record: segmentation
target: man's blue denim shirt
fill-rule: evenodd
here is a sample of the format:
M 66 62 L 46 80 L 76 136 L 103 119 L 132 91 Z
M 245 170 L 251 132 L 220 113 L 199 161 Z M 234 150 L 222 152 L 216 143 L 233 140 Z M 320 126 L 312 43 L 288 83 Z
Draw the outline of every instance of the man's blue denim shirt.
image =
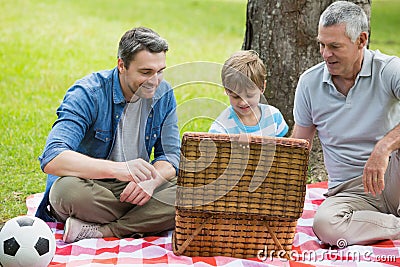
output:
M 124 109 L 126 102 L 122 92 L 118 76 L 118 68 L 93 73 L 77 81 L 67 92 L 63 101 L 57 111 L 57 118 L 48 137 L 43 153 L 39 158 L 42 171 L 46 164 L 62 152 L 68 150 L 76 151 L 94 158 L 107 159 L 112 148 L 118 124 Z M 157 89 L 153 99 L 152 107 L 147 119 L 145 131 L 145 145 L 149 158 L 154 147 L 154 162 L 161 160 L 169 161 L 177 171 L 179 162 L 180 150 L 180 138 L 177 124 L 176 103 L 172 88 L 166 81 L 162 81 Z M 49 190 L 53 183 L 58 177 L 53 175 L 48 175 L 44 197 L 39 205 L 36 216 L 46 221 L 56 221 L 48 212 L 49 198 Z

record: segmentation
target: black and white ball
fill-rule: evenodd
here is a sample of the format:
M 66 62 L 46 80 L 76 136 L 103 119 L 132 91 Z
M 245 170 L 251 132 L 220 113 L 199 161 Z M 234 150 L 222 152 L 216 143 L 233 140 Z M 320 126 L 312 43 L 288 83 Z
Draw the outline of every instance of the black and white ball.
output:
M 54 234 L 52 232 L 49 226 L 42 220 L 36 217 L 30 216 L 20 216 L 11 219 L 5 223 L 0 232 L 0 262 L 3 267 L 17 267 L 28 266 L 37 267 L 48 266 L 54 256 L 56 247 Z

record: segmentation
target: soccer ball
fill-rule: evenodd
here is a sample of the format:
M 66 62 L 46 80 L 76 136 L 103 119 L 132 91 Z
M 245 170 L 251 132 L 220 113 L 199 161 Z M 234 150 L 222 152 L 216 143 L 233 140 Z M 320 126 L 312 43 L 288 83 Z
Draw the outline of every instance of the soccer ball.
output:
M 0 232 L 0 264 L 4 267 L 17 267 L 28 266 L 37 267 L 48 266 L 52 259 L 55 253 L 55 238 L 49 226 L 42 220 L 36 217 L 30 216 L 20 216 L 11 219 L 5 223 Z

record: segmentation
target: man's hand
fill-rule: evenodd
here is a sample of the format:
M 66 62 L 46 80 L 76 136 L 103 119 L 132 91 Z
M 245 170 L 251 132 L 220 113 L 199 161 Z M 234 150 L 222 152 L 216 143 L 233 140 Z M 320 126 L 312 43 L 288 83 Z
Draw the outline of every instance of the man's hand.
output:
M 154 166 L 149 164 L 150 166 L 154 168 L 154 172 L 152 172 L 152 178 L 148 178 L 144 180 L 138 181 L 132 181 L 127 185 L 123 191 L 120 196 L 120 202 L 128 202 L 140 206 L 145 204 L 152 196 L 155 189 L 169 179 L 175 176 L 175 170 L 173 166 L 169 162 L 163 161 L 158 161 L 154 163 Z M 128 162 L 132 163 L 133 161 Z
M 389 161 L 389 157 L 392 152 L 400 148 L 400 124 L 399 124 L 386 134 L 375 146 L 372 152 L 370 157 L 366 163 L 363 174 L 363 179 L 364 189 L 366 193 L 370 193 L 375 196 L 377 193 L 381 193 L 384 189 L 385 184 L 384 181 L 384 175 L 387 169 Z
M 376 150 L 374 150 L 365 165 L 363 173 L 363 179 L 364 189 L 365 193 L 370 193 L 374 196 L 381 193 L 384 189 L 385 184 L 384 177 L 386 170 L 388 166 L 389 158 L 386 153 L 380 153 Z
M 137 205 L 141 206 L 145 204 L 152 196 L 154 191 L 158 184 L 155 179 L 149 179 L 151 180 L 146 180 L 138 183 L 134 182 L 130 182 L 123 191 L 120 196 L 120 201 L 123 202 L 128 202 Z
M 118 180 L 123 181 L 129 181 L 127 182 L 133 181 L 137 183 L 139 183 L 142 181 L 150 180 L 156 178 L 158 174 L 154 166 L 144 160 L 139 158 L 140 159 L 131 160 L 127 162 L 123 163 L 121 163 L 121 167 L 120 172 L 116 177 Z M 122 164 L 126 164 L 123 167 Z

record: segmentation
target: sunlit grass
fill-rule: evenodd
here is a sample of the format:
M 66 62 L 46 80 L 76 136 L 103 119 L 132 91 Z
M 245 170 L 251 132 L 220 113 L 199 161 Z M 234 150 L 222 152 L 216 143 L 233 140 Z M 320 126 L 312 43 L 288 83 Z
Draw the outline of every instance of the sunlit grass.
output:
M 370 49 L 378 49 L 382 52 L 386 53 L 390 55 L 395 55 L 400 56 L 400 40 L 398 28 L 400 24 L 400 18 L 399 14 L 400 8 L 400 1 L 396 0 L 372 0 L 371 25 L 371 38 Z
M 143 1 L 120 0 L 116 1 L 80 1 L 76 0 L 60 1 L 49 0 L 39 1 L 1 1 L 0 6 L 2 13 L 0 20 L 0 59 L 2 66 L 0 73 L 0 111 L 1 115 L 0 126 L 1 133 L 0 142 L 1 171 L 0 184 L 0 222 L 15 216 L 26 213 L 25 199 L 30 194 L 45 191 L 45 175 L 41 172 L 37 158 L 41 154 L 48 133 L 55 118 L 55 112 L 67 89 L 76 80 L 94 71 L 113 68 L 116 64 L 117 43 L 124 32 L 133 27 L 143 25 L 154 29 L 169 41 L 170 49 L 167 56 L 167 63 L 169 67 L 187 62 L 199 61 L 222 62 L 232 53 L 241 48 L 245 27 L 245 0 L 237 1 L 199 1 L 183 0 L 165 1 L 161 0 Z M 183 101 L 196 96 L 198 92 L 219 93 L 215 89 L 209 90 L 206 85 L 200 85 L 177 89 L 177 98 Z M 207 126 L 201 121 L 202 129 L 207 130 Z M 191 125 L 187 128 L 200 127 L 199 125 Z

